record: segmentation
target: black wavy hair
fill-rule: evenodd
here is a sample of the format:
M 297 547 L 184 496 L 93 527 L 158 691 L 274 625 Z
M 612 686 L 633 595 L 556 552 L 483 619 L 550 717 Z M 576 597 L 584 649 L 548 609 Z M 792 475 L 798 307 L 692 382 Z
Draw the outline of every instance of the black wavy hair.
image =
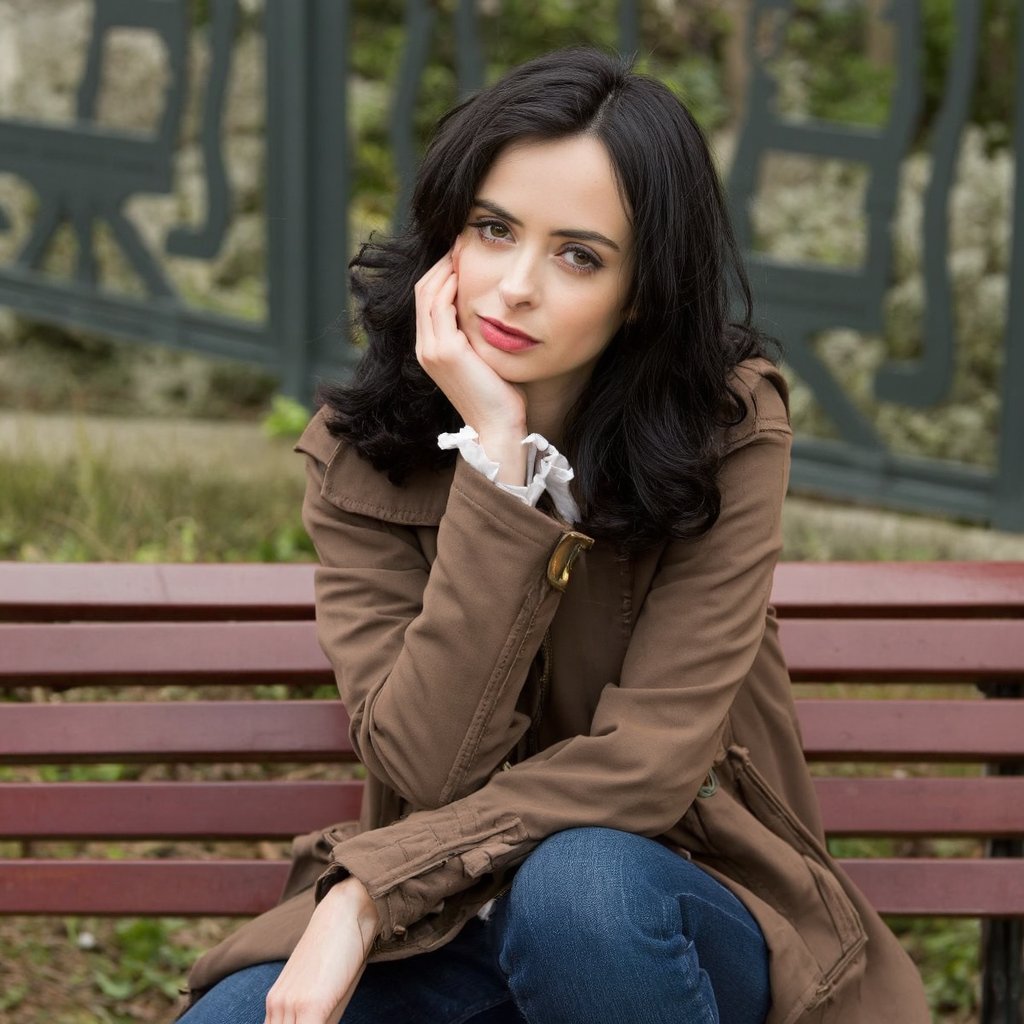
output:
M 744 358 L 768 355 L 769 341 L 752 326 L 750 290 L 706 140 L 689 111 L 662 83 L 632 71 L 632 61 L 590 47 L 554 51 L 514 68 L 495 84 L 456 106 L 441 119 L 417 174 L 408 226 L 397 236 L 365 243 L 350 264 L 352 290 L 369 346 L 351 382 L 322 386 L 318 398 L 329 406 L 329 428 L 399 485 L 416 469 L 449 466 L 458 453 L 437 449 L 436 435 L 463 425 L 451 403 L 416 361 L 414 285 L 465 227 L 477 187 L 498 154 L 511 143 L 593 135 L 607 147 L 634 231 L 633 279 L 626 307 L 632 312 L 602 354 L 565 425 L 565 452 L 575 472 L 572 489 L 581 513 L 581 529 L 635 551 L 672 537 L 696 536 L 709 530 L 720 513 L 720 494 L 716 479 L 721 460 L 721 428 L 742 419 L 743 404 L 727 383 L 731 369 Z M 730 289 L 743 307 L 742 321 L 730 321 Z

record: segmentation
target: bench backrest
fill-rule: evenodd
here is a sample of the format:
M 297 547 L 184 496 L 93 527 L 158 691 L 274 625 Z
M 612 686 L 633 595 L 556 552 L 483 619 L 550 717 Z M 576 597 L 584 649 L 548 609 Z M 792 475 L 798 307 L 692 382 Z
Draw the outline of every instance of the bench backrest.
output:
M 23 856 L 0 861 L 0 913 L 254 914 L 275 902 L 287 862 L 252 858 L 264 844 L 358 815 L 360 791 L 343 708 L 331 695 L 332 675 L 315 639 L 310 565 L 0 565 L 0 779 L 0 840 L 21 840 Z M 1024 749 L 1024 589 L 1024 565 L 1013 563 L 788 563 L 778 567 L 773 597 L 798 700 L 806 754 L 822 775 L 816 780 L 827 830 L 831 837 L 890 837 L 904 841 L 954 836 L 983 840 L 1024 837 Z M 843 861 L 879 909 L 887 912 L 956 915 L 1024 915 L 1024 864 L 1015 859 L 933 857 L 857 857 Z M 148 855 L 103 859 L 48 848 L 50 841 L 150 842 Z M 271 765 L 303 766 L 284 778 L 245 778 L 244 764 Z M 242 841 L 244 858 L 203 849 L 209 842 Z M 223 781 L 191 779 L 192 766 L 214 762 Z M 861 761 L 887 765 L 880 776 L 865 777 L 847 766 Z M 977 765 L 997 766 L 1004 774 L 982 774 Z M 132 781 L 96 781 L 129 773 Z M 82 770 L 96 764 L 132 767 Z

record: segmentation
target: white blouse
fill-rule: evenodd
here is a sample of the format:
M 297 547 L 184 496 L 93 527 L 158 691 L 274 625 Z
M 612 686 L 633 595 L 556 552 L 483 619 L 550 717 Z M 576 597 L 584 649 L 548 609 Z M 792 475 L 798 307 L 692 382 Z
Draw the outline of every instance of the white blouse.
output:
M 530 446 L 527 455 L 526 484 L 514 485 L 496 481 L 501 465 L 490 459 L 479 442 L 479 434 L 469 425 L 454 433 L 441 433 L 438 437 L 438 446 L 445 450 L 457 448 L 468 463 L 503 489 L 515 495 L 528 505 L 535 506 L 544 490 L 548 492 L 559 515 L 568 523 L 575 524 L 579 519 L 579 510 L 569 490 L 569 482 L 573 479 L 574 473 L 566 458 L 539 433 L 530 433 L 520 443 Z

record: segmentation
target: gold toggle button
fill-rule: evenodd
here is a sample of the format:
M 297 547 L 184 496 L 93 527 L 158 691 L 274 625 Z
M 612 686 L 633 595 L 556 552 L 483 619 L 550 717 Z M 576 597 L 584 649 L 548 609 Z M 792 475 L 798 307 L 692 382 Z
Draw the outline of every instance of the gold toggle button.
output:
M 565 591 L 568 584 L 573 564 L 582 552 L 591 548 L 594 542 L 592 538 L 575 531 L 568 531 L 562 535 L 549 560 L 547 572 L 547 579 L 551 586 L 560 591 Z

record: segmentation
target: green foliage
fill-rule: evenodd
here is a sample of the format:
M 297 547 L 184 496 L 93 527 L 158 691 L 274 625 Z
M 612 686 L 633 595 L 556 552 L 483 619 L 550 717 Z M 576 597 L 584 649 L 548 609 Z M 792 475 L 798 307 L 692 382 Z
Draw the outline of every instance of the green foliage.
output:
M 39 778 L 46 782 L 115 782 L 137 778 L 141 770 L 141 766 L 110 764 L 43 765 L 37 768 Z
M 828 0 L 798 0 L 785 33 L 786 57 L 779 63 L 779 73 L 790 81 L 783 92 L 797 112 L 822 119 L 879 126 L 887 119 L 895 77 L 893 68 L 880 66 L 866 57 L 864 45 L 868 26 L 869 8 L 862 2 L 833 3 Z M 976 0 L 982 6 L 980 50 L 969 118 L 972 123 L 995 128 L 992 137 L 1005 144 L 1012 115 L 1013 91 L 1006 84 L 1015 80 L 1013 43 L 1018 18 L 1016 0 Z M 948 86 L 952 60 L 958 37 L 954 0 L 921 0 L 923 106 L 919 132 L 924 138 L 940 109 Z
M 27 983 L 21 983 L 11 987 L 5 992 L 0 992 L 0 1012 L 11 1010 L 17 1008 L 29 991 L 29 987 Z
M 829 838 L 828 843 L 829 853 L 837 859 L 844 858 L 877 857 L 892 857 L 895 853 L 895 841 L 890 839 L 838 838 Z
M 176 999 L 180 977 L 193 961 L 197 951 L 175 942 L 175 933 L 183 927 L 184 921 L 167 918 L 132 918 L 118 921 L 113 931 L 113 949 L 99 949 L 93 956 L 91 978 L 96 989 L 110 1000 L 123 1002 L 150 991 L 159 991 L 169 1000 Z M 85 928 L 82 919 L 66 919 L 65 925 L 68 940 L 79 946 Z
M 836 121 L 868 125 L 881 125 L 889 115 L 889 101 L 894 77 L 892 69 L 879 67 L 862 55 L 850 54 L 842 60 L 833 62 L 825 61 L 814 64 L 810 82 L 811 98 L 811 111 L 815 116 Z
M 721 128 L 728 120 L 729 110 L 723 86 L 720 67 L 711 56 L 695 53 L 670 61 L 658 59 L 656 55 L 647 55 L 637 60 L 636 69 L 657 79 L 669 87 L 685 104 L 706 133 Z
M 890 925 L 911 953 L 920 968 L 930 1006 L 934 1014 L 962 1013 L 977 1010 L 980 945 L 980 925 L 976 920 L 928 918 L 894 918 L 889 920 Z
M 275 395 L 272 401 L 270 413 L 263 420 L 263 430 L 267 437 L 293 439 L 299 437 L 310 419 L 311 413 L 303 404 L 291 398 L 281 395 Z
M 253 553 L 253 560 L 264 562 L 290 562 L 315 560 L 315 549 L 305 530 L 299 521 L 278 525 L 268 537 L 264 538 Z
M 398 191 L 398 170 L 394 165 L 391 135 L 394 116 L 394 84 L 398 81 L 406 46 L 405 7 L 399 0 L 360 0 L 354 6 L 353 23 L 358 45 L 352 48 L 350 102 L 353 133 L 358 143 L 354 149 L 353 244 L 357 244 L 373 230 L 389 230 Z M 716 0 L 693 0 L 683 15 L 663 5 L 642 5 L 638 68 L 665 82 L 684 100 L 706 131 L 721 127 L 729 116 L 723 88 L 720 55 L 730 27 Z M 558 47 L 587 44 L 614 50 L 618 37 L 618 2 L 614 0 L 506 0 L 481 6 L 477 18 L 485 61 L 485 85 L 494 82 L 508 69 Z M 455 0 L 442 0 L 435 7 L 429 62 L 419 83 L 412 118 L 416 151 L 421 154 L 438 119 L 458 98 L 456 36 L 453 27 Z
M 617 3 L 613 0 L 505 0 L 483 27 L 484 50 L 493 63 L 489 71 L 489 80 L 494 80 L 506 69 L 555 48 L 585 44 L 612 48 L 617 40 Z
M 797 0 L 792 18 L 786 27 L 784 53 L 773 70 L 780 79 L 783 110 L 792 115 L 874 126 L 883 124 L 888 117 L 894 77 L 893 69 L 876 65 L 863 53 L 868 14 L 863 4 L 833 5 L 821 0 Z
M 992 135 L 1004 144 L 1009 138 L 1009 126 L 1012 122 L 1014 90 L 1007 85 L 1016 81 L 1014 45 L 1018 20 L 1017 0 L 971 0 L 981 5 L 981 36 L 969 119 L 973 123 L 989 127 L 999 127 Z M 957 37 L 954 5 L 953 0 L 922 0 L 922 21 L 924 37 L 925 125 L 929 124 L 939 110 L 946 87 L 950 60 Z
M 71 461 L 45 462 L 30 456 L 0 454 L 0 558 L 30 561 L 133 561 L 161 562 L 232 561 L 312 561 L 315 554 L 300 521 L 303 488 L 300 476 L 279 480 L 234 478 L 230 473 L 198 472 L 186 465 L 155 465 L 142 469 L 122 468 L 110 455 L 84 450 Z

